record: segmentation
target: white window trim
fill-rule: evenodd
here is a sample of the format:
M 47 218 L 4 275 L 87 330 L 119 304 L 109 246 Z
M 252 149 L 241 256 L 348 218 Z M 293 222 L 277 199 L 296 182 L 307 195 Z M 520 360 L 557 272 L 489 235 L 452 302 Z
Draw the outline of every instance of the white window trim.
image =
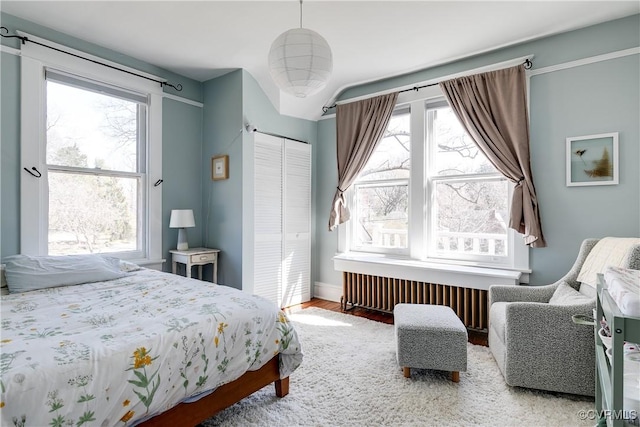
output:
M 21 46 L 21 167 L 30 170 L 35 166 L 43 175 L 38 179 L 24 172 L 21 175 L 21 254 L 42 255 L 47 254 L 48 234 L 48 203 L 46 155 L 46 103 L 45 68 L 48 67 L 136 92 L 146 93 L 148 97 L 148 118 L 147 177 L 146 184 L 147 239 L 144 249 L 146 256 L 142 259 L 131 260 L 140 264 L 156 264 L 162 262 L 162 188 L 153 185 L 162 175 L 162 90 L 160 84 L 100 65 L 31 43 L 27 43 Z M 41 43 L 103 62 L 110 63 L 105 60 L 32 35 L 20 33 L 30 39 Z M 139 74 L 156 77 L 134 70 Z M 111 63 L 122 68 L 119 64 Z
M 461 287 L 486 290 L 492 285 L 515 285 L 528 280 L 522 272 L 504 269 L 439 263 L 407 259 L 394 258 L 377 254 L 365 254 L 364 253 L 350 253 L 338 254 L 333 258 L 335 270 L 364 274 L 375 276 L 388 277 L 427 283 L 444 284 Z
M 344 271 L 421 281 L 435 283 L 444 283 L 480 289 L 488 289 L 488 284 L 509 284 L 528 283 L 530 270 L 529 265 L 529 251 L 522 238 L 516 231 L 508 228 L 507 237 L 510 249 L 507 263 L 502 265 L 478 262 L 433 258 L 427 258 L 427 249 L 426 234 L 430 221 L 416 221 L 412 218 L 427 218 L 426 201 L 429 195 L 425 177 L 426 160 L 424 138 L 426 114 L 414 114 L 411 123 L 411 143 L 412 157 L 411 161 L 409 210 L 410 214 L 409 229 L 409 256 L 401 257 L 394 254 L 380 254 L 356 251 L 350 247 L 351 226 L 349 221 L 337 227 L 338 242 L 337 255 L 333 258 L 336 271 Z M 422 89 L 420 93 L 413 91 L 400 94 L 397 105 L 410 104 L 412 111 L 422 111 L 427 100 L 442 97 L 442 93 L 438 85 Z M 345 199 L 350 209 L 353 205 L 354 193 L 350 187 L 345 193 Z M 513 186 L 509 185 L 509 200 L 512 196 Z M 478 277 L 484 278 L 478 281 Z

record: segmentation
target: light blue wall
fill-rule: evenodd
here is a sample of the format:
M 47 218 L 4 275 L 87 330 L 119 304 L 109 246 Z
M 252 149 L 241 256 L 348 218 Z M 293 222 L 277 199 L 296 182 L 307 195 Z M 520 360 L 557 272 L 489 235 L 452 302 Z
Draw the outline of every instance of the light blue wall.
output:
M 168 228 L 171 208 L 192 206 L 196 213 L 196 222 L 200 224 L 195 230 L 189 229 L 189 242 L 193 246 L 201 243 L 202 237 L 199 213 L 202 209 L 200 194 L 201 185 L 200 160 L 202 153 L 202 109 L 185 103 L 163 99 L 163 206 L 162 211 L 163 223 L 162 256 L 170 261 L 168 250 L 176 246 L 177 236 L 175 231 Z M 0 208 L 0 258 L 18 253 L 20 249 L 20 152 L 20 57 L 2 52 L 0 91 L 1 102 L 0 121 L 1 134 L 0 149 L 1 157 Z M 178 93 L 169 88 L 165 90 L 197 102 L 202 100 L 202 84 L 198 82 L 115 52 L 6 14 L 0 14 L 0 22 L 12 32 L 19 30 L 134 68 L 167 78 L 170 82 L 183 84 L 183 91 Z M 16 48 L 20 47 L 15 39 L 2 39 L 2 44 Z M 170 263 L 166 263 L 164 269 L 170 270 Z
M 20 213 L 19 206 L 20 200 L 19 196 L 20 184 L 19 168 L 20 162 L 20 145 L 19 141 L 20 129 L 20 111 L 19 107 L 20 91 L 20 61 L 18 56 L 1 52 L 0 63 L 0 163 L 1 168 L 0 175 L 0 256 L 19 253 L 19 245 Z
M 533 170 L 541 211 L 541 215 L 548 248 L 530 250 L 536 283 L 544 283 L 555 279 L 574 262 L 579 243 L 586 237 L 620 236 L 640 237 L 640 134 L 639 130 L 640 104 L 640 71 L 638 55 L 635 55 L 571 69 L 535 76 L 531 80 L 531 154 Z M 619 131 L 619 186 L 565 187 L 565 137 L 590 135 Z
M 529 281 L 533 284 L 548 283 L 562 276 L 572 265 L 581 241 L 587 237 L 622 236 L 640 237 L 640 158 L 639 137 L 640 97 L 638 55 L 531 77 L 530 107 L 531 165 L 540 206 L 543 227 L 548 248 L 530 249 L 532 274 Z M 412 84 L 527 55 L 533 54 L 534 70 L 571 61 L 640 46 L 640 14 L 630 17 L 527 43 L 440 66 L 350 89 L 341 95 L 340 100 Z M 616 186 L 565 187 L 565 137 L 620 131 L 620 184 Z M 331 259 L 337 248 L 337 232 L 325 232 L 323 225 L 327 217 L 327 208 L 337 184 L 335 157 L 335 119 L 319 123 L 317 210 L 318 226 L 317 241 L 319 270 L 317 280 L 339 286 L 341 278 L 333 271 Z
M 242 70 L 237 70 L 204 83 L 204 102 L 203 153 L 201 162 L 203 213 L 205 219 L 204 242 L 207 246 L 220 249 L 218 282 L 240 289 L 242 282 L 242 133 L 242 107 Z M 211 181 L 211 156 L 225 154 L 229 156 L 229 180 Z
M 190 247 L 198 247 L 203 245 L 202 241 L 205 221 L 202 214 L 203 202 L 201 191 L 203 181 L 201 171 L 203 119 L 203 108 L 166 98 L 163 101 L 163 178 L 162 188 L 163 192 L 163 230 L 165 234 L 163 240 L 163 256 L 168 260 L 165 264 L 165 271 L 171 271 L 170 255 L 169 250 L 176 248 L 178 230 L 168 228 L 170 217 L 171 209 L 190 209 L 194 210 L 195 227 L 186 229 L 188 242 Z
M 316 244 L 318 271 L 315 279 L 319 282 L 335 285 L 340 285 L 342 281 L 341 273 L 334 270 L 332 258 L 337 252 L 337 231 L 329 231 L 328 227 L 331 204 L 336 190 L 338 177 L 336 162 L 337 162 L 336 139 L 336 122 L 335 117 L 318 121 L 318 137 L 316 165 L 316 174 L 318 184 L 316 194 L 317 201 L 316 222 Z
M 372 83 L 351 88 L 340 94 L 339 99 L 346 99 L 412 84 L 453 74 L 531 54 L 535 55 L 533 61 L 535 69 L 592 56 L 630 48 L 637 47 L 639 42 L 638 25 L 640 14 L 629 17 L 534 41 L 517 45 L 435 67 L 425 69 L 397 77 L 377 81 Z

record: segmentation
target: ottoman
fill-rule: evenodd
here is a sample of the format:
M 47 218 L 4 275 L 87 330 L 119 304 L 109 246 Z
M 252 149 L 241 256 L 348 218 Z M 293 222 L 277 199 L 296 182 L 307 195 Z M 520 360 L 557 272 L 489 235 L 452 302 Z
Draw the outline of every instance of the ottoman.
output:
M 446 306 L 422 304 L 399 304 L 394 307 L 394 323 L 397 351 L 397 359 L 399 364 L 403 369 L 405 377 L 410 378 L 410 368 L 430 369 L 447 371 L 451 371 L 453 382 L 459 382 L 459 372 L 467 370 L 467 330 L 461 321 L 450 307 Z

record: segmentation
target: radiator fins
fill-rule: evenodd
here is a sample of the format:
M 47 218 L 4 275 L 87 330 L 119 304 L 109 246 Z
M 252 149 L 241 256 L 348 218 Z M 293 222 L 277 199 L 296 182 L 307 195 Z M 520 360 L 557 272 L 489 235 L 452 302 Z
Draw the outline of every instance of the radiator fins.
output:
M 486 331 L 488 322 L 487 303 L 487 291 L 446 285 L 368 275 L 359 273 L 343 272 L 343 292 L 341 304 L 343 310 L 347 310 L 348 306 L 364 308 L 388 313 L 392 313 L 395 305 L 401 303 L 445 305 L 451 307 L 467 328 Z

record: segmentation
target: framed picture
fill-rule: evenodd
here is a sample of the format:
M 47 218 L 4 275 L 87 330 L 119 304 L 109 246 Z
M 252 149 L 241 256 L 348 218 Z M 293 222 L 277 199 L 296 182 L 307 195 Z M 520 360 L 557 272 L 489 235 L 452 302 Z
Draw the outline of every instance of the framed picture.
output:
M 218 156 L 212 156 L 211 166 L 212 174 L 211 176 L 212 180 L 223 180 L 228 179 L 229 175 L 228 155 L 222 155 Z
M 619 183 L 618 142 L 618 132 L 566 138 L 566 186 L 614 185 Z

